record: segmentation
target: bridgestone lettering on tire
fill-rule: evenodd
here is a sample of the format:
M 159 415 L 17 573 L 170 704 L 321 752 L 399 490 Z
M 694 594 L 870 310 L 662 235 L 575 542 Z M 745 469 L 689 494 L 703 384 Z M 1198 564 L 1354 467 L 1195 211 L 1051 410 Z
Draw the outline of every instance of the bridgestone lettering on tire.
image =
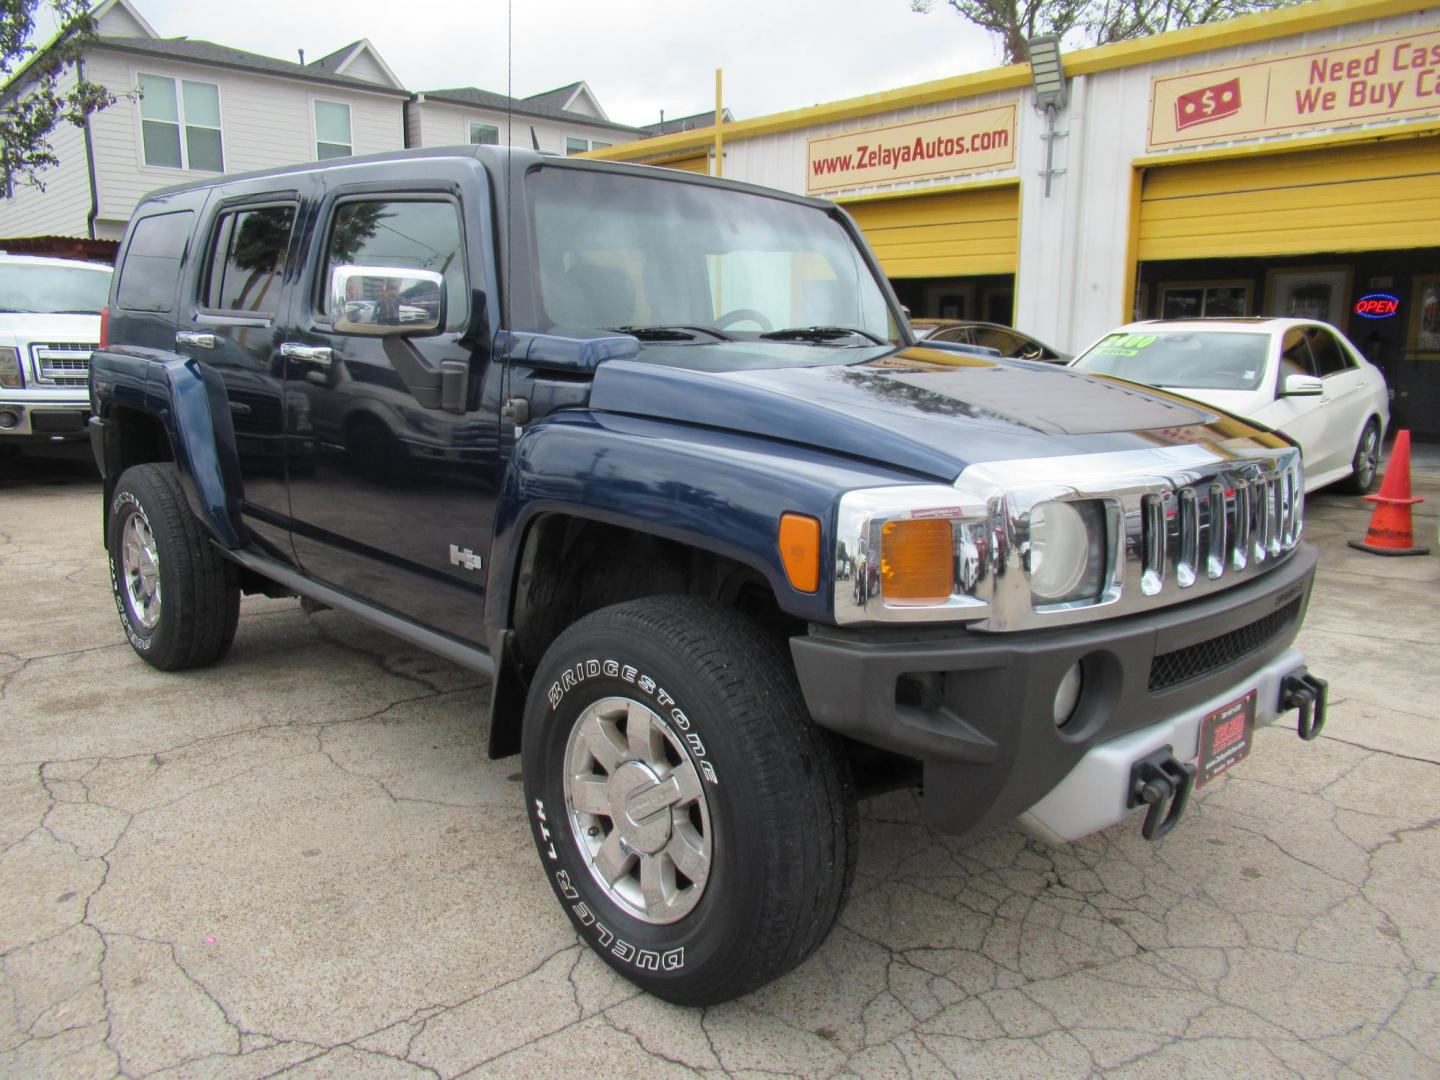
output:
M 228 650 L 236 633 L 240 593 L 232 572 L 188 507 L 173 464 L 146 464 L 127 469 L 118 480 L 110 505 L 106 540 L 112 584 L 122 627 L 134 650 L 149 663 L 164 670 L 180 670 L 214 663 Z
M 659 597 L 616 605 L 582 619 L 558 638 L 539 664 L 526 706 L 523 758 L 527 806 L 541 862 L 553 890 L 582 937 L 610 966 L 655 995 L 683 1004 L 715 1004 L 757 988 L 802 962 L 829 933 L 853 874 L 857 808 L 847 762 L 832 738 L 809 719 L 783 644 L 734 611 L 696 597 Z

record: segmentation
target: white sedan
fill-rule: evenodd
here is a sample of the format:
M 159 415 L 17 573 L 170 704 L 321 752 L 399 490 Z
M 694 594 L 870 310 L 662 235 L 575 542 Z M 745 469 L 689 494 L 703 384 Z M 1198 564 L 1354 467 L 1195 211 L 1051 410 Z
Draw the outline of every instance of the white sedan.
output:
M 1076 369 L 1166 389 L 1281 432 L 1300 445 L 1308 492 L 1339 481 L 1350 492 L 1367 493 L 1375 486 L 1381 443 L 1389 418 L 1388 394 L 1383 375 L 1334 327 L 1309 320 L 1259 317 L 1249 318 L 1136 322 L 1105 335 L 1070 363 Z

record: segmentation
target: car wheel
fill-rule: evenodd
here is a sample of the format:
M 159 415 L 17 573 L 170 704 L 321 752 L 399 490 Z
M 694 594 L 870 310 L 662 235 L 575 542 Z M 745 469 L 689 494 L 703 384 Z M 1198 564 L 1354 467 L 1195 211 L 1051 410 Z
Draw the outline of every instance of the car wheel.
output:
M 581 936 L 608 964 L 641 988 L 673 1002 L 694 1005 L 723 1002 L 771 981 L 807 957 L 831 929 L 853 874 L 857 827 L 856 801 L 847 762 L 834 738 L 814 725 L 806 710 L 783 641 L 772 640 L 752 621 L 713 602 L 687 597 L 659 597 L 623 603 L 589 615 L 565 631 L 544 654 L 527 700 L 522 751 L 527 806 L 546 878 Z
M 1354 494 L 1367 494 L 1374 490 L 1378 476 L 1381 439 L 1378 421 L 1373 418 L 1368 421 L 1359 438 L 1352 462 L 1352 474 L 1337 485 L 1341 490 Z
M 187 504 L 173 464 L 146 464 L 127 469 L 120 477 L 111 500 L 107 536 L 111 582 L 122 626 L 134 650 L 151 665 L 164 670 L 180 670 L 214 663 L 231 647 L 238 621 L 240 590 L 230 567 L 211 542 Z

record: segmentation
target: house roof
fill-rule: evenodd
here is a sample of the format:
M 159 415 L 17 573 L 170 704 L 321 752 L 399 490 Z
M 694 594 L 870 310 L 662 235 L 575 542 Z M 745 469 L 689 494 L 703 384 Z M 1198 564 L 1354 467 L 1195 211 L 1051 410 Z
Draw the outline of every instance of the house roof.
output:
M 307 68 L 328 74 L 337 75 L 344 74 L 352 62 L 361 55 L 367 53 L 376 66 L 382 71 L 390 85 L 395 88 L 401 88 L 401 83 L 368 39 L 362 38 L 348 44 L 327 55 L 306 64 Z
M 409 97 L 408 91 L 323 70 L 319 68 L 252 53 L 206 41 L 181 37 L 157 39 L 106 37 L 93 42 L 92 49 L 105 49 L 273 75 L 403 97 Z
M 533 104 L 556 108 L 564 110 L 583 84 L 580 80 L 562 87 L 528 96 L 522 100 Z
M 532 98 L 511 98 L 505 95 L 473 87 L 463 87 L 422 91 L 416 96 L 421 102 L 432 101 L 502 112 L 510 111 L 517 115 L 560 120 L 570 123 L 638 134 L 640 129 L 557 107 L 542 100 L 561 94 L 561 90 L 549 91 Z

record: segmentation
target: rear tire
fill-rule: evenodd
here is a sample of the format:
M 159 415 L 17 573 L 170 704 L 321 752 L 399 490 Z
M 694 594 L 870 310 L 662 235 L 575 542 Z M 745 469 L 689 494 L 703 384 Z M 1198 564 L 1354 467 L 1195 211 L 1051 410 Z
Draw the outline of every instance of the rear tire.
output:
M 1375 489 L 1379 471 L 1380 442 L 1381 436 L 1378 420 L 1371 418 L 1366 424 L 1359 438 L 1352 462 L 1352 474 L 1336 484 L 1337 488 L 1347 493 L 1363 495 L 1371 492 Z
M 640 987 L 671 1002 L 693 1005 L 720 1003 L 760 987 L 802 962 L 828 934 L 853 876 L 857 827 L 856 800 L 847 762 L 835 739 L 809 718 L 784 645 L 737 612 L 693 597 L 657 597 L 618 604 L 581 619 L 558 638 L 541 661 L 527 701 L 522 751 L 527 805 L 546 877 L 582 938 L 612 967 Z
M 110 506 L 107 540 L 112 587 L 124 632 L 137 654 L 158 669 L 173 671 L 208 665 L 222 657 L 232 644 L 238 622 L 240 592 L 234 573 L 190 510 L 173 464 L 144 464 L 127 469 L 118 480 Z

